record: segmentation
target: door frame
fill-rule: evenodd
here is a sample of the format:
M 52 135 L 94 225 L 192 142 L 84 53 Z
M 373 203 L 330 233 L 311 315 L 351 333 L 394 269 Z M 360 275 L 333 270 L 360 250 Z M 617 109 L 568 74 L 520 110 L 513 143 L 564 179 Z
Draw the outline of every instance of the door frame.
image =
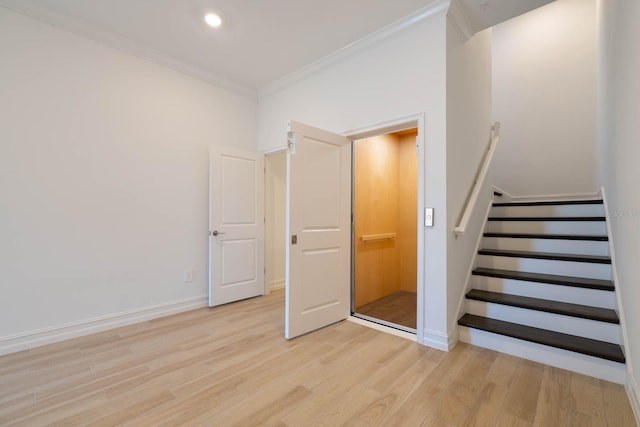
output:
M 264 295 L 269 295 L 271 292 L 271 285 L 267 280 L 271 272 L 271 263 L 266 261 L 272 261 L 272 256 L 269 255 L 268 239 L 267 226 L 267 203 L 269 203 L 269 198 L 274 197 L 270 189 L 267 179 L 270 175 L 271 171 L 271 165 L 267 158 L 270 156 L 287 153 L 287 147 L 282 147 L 280 148 L 274 149 L 263 152 L 265 168 L 264 172 L 265 176 L 264 182 L 265 186 L 264 192 L 265 194 L 265 237 L 264 242 L 265 262 L 265 268 L 264 273 L 265 277 L 264 284 Z M 287 241 L 285 237 L 285 245 Z M 285 163 L 285 169 L 287 166 Z
M 417 248 L 417 309 L 416 342 L 423 344 L 425 287 L 424 281 L 425 273 L 424 251 L 425 245 L 425 170 L 425 114 L 417 114 L 349 131 L 341 133 L 352 141 L 352 145 L 357 140 L 391 133 L 412 128 L 417 128 L 418 183 Z M 354 255 L 355 243 L 353 239 L 353 219 L 352 219 L 351 287 L 352 313 L 353 309 L 354 275 L 355 261 Z M 398 329 L 381 324 L 392 333 Z M 354 195 L 352 190 L 352 214 L 354 203 L 353 199 Z M 352 163 L 352 178 L 353 176 L 353 161 Z

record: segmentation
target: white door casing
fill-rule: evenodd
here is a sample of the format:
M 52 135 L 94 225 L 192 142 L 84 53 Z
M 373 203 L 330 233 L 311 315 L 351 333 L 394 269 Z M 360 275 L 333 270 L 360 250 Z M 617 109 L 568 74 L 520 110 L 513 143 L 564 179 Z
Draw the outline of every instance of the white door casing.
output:
M 210 189 L 209 256 L 209 303 L 211 307 L 264 294 L 264 158 L 261 153 L 220 146 L 212 146 L 210 150 Z
M 290 138 L 295 139 L 287 155 L 287 214 L 286 285 L 285 338 L 290 339 L 347 318 L 350 314 L 350 261 L 351 171 L 351 139 L 293 121 L 289 123 Z M 294 235 L 298 243 L 293 243 Z

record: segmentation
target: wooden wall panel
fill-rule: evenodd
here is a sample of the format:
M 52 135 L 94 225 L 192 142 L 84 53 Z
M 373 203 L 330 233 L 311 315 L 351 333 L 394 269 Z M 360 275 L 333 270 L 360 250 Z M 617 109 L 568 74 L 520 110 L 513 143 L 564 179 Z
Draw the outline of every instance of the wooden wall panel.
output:
M 418 160 L 416 152 L 416 143 L 417 131 L 413 133 L 402 135 L 399 142 L 400 148 L 399 153 L 400 169 L 399 182 L 399 231 L 398 240 L 400 247 L 400 290 L 417 293 L 417 211 L 418 201 L 417 195 L 418 187 Z
M 399 153 L 399 138 L 390 134 L 357 141 L 355 149 L 355 198 L 354 202 L 355 238 L 355 306 L 359 307 L 397 291 L 399 287 L 400 267 L 399 248 L 396 240 L 391 240 L 363 243 L 361 237 L 365 235 L 392 233 L 398 234 L 399 209 L 398 203 Z

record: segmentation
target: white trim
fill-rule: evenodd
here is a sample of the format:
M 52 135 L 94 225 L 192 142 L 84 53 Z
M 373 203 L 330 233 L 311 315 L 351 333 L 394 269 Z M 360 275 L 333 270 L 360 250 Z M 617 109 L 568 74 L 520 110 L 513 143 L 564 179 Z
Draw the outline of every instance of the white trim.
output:
M 638 391 L 639 393 L 640 389 L 635 381 L 633 376 L 632 371 L 628 370 L 628 374 L 627 381 L 625 386 L 631 405 L 635 418 L 636 424 L 640 425 L 640 401 Z
M 352 316 L 350 316 L 347 320 L 356 324 L 390 334 L 416 342 L 417 338 L 416 334 L 411 333 L 387 326 L 371 321 Z
M 627 376 L 625 364 L 615 362 L 565 350 L 505 336 L 481 330 L 459 326 L 460 341 L 525 359 L 530 360 L 570 371 L 620 384 L 624 384 Z
M 463 43 L 472 37 L 475 33 L 468 16 L 465 11 L 459 0 L 451 0 L 450 8 L 449 8 L 447 16 L 448 20 L 456 31 Z
M 419 133 L 424 130 L 419 128 L 424 125 L 424 114 L 415 114 L 408 116 L 356 129 L 349 130 L 341 133 L 352 140 L 362 139 L 385 134 L 397 132 L 413 128 L 418 128 Z
M 142 43 L 133 41 L 109 31 L 101 29 L 61 13 L 51 11 L 42 6 L 32 3 L 28 5 L 19 0 L 0 0 L 0 6 L 51 25 L 110 47 L 174 70 L 251 99 L 257 99 L 257 91 L 251 88 L 223 78 L 201 68 L 175 58 Z
M 493 191 L 499 192 L 503 195 L 499 197 L 504 197 L 506 202 L 508 202 L 512 201 L 513 197 L 513 196 L 506 191 L 494 185 L 491 186 L 491 187 Z M 496 197 L 498 196 L 493 196 Z
M 174 314 L 197 309 L 207 306 L 207 295 L 195 297 L 156 305 L 98 317 L 77 322 L 73 322 L 54 327 L 46 328 L 0 338 L 0 355 L 12 353 L 66 340 L 99 332 L 146 321 Z
M 591 200 L 589 199 L 599 200 L 601 197 L 601 193 L 599 190 L 598 192 L 588 193 L 571 193 L 561 194 L 537 195 L 511 196 L 513 202 L 525 202 L 546 201 L 550 201 L 577 200 Z
M 288 75 L 265 86 L 258 91 L 259 97 L 269 95 L 290 86 L 296 82 L 312 74 L 362 50 L 420 22 L 431 20 L 445 15 L 450 7 L 450 0 L 433 0 L 430 4 L 405 17 L 355 41 L 340 49 Z
M 626 318 L 622 304 L 622 293 L 621 295 L 618 274 L 618 269 L 616 261 L 616 255 L 613 242 L 613 232 L 611 228 L 611 218 L 609 215 L 609 205 L 604 187 L 600 188 L 600 197 L 602 197 L 602 202 L 604 206 L 604 214 L 606 219 L 607 229 L 607 234 L 609 237 L 609 256 L 611 259 L 611 269 L 616 297 L 616 307 L 620 321 L 620 339 L 622 343 L 622 348 L 624 352 L 627 366 L 628 379 L 627 384 L 635 385 L 632 373 L 634 368 L 633 363 L 626 350 L 629 340 L 629 336 L 627 332 L 627 325 Z M 638 403 L 637 387 L 632 388 L 633 396 L 629 393 L 629 400 L 631 400 L 632 405 L 635 404 L 634 411 L 637 420 L 640 420 L 640 406 Z
M 454 347 L 458 340 L 457 333 L 453 334 L 445 334 L 437 331 L 425 329 L 422 335 L 422 340 L 421 344 L 444 351 L 450 351 Z
M 274 291 L 280 289 L 284 289 L 285 287 L 285 280 L 284 278 L 276 280 L 272 280 L 269 284 L 269 292 Z
M 460 297 L 457 310 L 457 320 L 463 315 L 463 307 L 466 297 L 467 292 L 472 289 L 471 288 L 472 271 L 476 268 L 478 260 L 478 253 L 480 246 L 483 241 L 484 233 L 487 223 L 490 211 L 492 207 L 493 202 L 493 198 L 490 198 L 485 214 L 482 226 L 476 242 L 473 258 L 469 268 L 468 269 L 464 289 Z

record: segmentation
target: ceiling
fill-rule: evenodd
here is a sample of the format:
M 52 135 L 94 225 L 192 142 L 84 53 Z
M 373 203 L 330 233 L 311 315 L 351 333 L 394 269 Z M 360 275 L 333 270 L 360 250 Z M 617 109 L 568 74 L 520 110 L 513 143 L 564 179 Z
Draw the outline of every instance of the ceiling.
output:
M 0 4 L 97 40 L 187 72 L 215 83 L 253 93 L 276 81 L 384 28 L 417 16 L 431 5 L 444 2 L 440 0 L 0 0 Z M 474 31 L 497 23 L 497 19 L 505 20 L 505 16 L 523 13 L 553 0 L 460 0 Z M 206 12 L 217 12 L 223 19 L 222 27 L 215 29 L 206 26 L 202 18 Z

